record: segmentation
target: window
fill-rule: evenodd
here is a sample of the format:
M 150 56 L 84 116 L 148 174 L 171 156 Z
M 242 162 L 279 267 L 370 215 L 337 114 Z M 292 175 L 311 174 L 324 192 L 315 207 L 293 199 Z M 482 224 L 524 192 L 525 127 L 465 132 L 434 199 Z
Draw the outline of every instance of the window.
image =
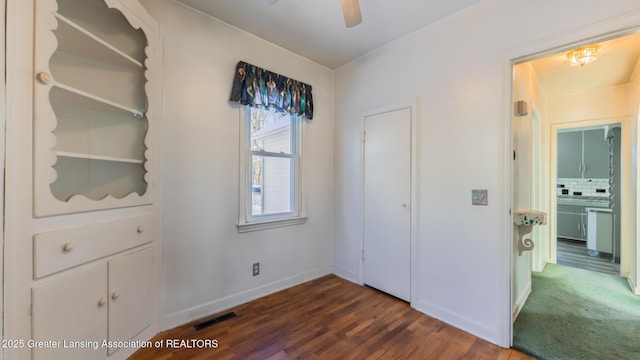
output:
M 241 154 L 241 191 L 240 217 L 238 227 L 240 232 L 297 224 L 306 221 L 301 215 L 300 172 L 301 124 L 300 117 L 284 112 L 279 112 L 261 107 L 247 107 L 242 129 Z

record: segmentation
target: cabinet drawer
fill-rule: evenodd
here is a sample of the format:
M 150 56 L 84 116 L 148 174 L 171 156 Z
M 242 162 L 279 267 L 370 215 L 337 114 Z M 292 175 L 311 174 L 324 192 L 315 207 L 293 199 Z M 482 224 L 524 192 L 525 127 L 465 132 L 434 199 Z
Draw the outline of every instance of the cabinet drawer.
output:
M 153 218 L 151 213 L 136 216 L 89 224 L 42 233 L 34 234 L 34 277 L 38 278 L 69 268 L 153 241 Z

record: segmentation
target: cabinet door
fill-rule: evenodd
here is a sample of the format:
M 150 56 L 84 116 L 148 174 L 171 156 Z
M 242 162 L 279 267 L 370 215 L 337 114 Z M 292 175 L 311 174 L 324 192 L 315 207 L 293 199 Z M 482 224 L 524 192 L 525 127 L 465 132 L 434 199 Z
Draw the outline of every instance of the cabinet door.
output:
M 107 350 L 101 346 L 107 335 L 107 267 L 105 263 L 84 270 L 71 273 L 61 278 L 39 286 L 34 286 L 32 290 L 33 311 L 32 320 L 33 339 L 37 341 L 52 342 L 59 344 L 59 348 L 46 348 L 38 346 L 33 348 L 33 360 L 72 359 L 84 360 L 97 359 L 104 359 L 107 355 Z
M 557 160 L 557 178 L 582 178 L 581 168 L 582 160 L 582 131 L 576 131 L 572 132 L 559 132 L 557 135 Z
M 151 84 L 155 84 L 150 58 L 146 54 L 153 55 L 155 50 L 154 23 L 141 5 L 134 1 L 100 0 L 83 1 L 71 0 L 36 0 L 36 7 L 34 103 L 34 169 L 35 215 L 41 216 L 148 204 L 152 202 L 151 180 L 153 147 L 152 118 L 154 101 Z
M 584 130 L 584 151 L 583 155 L 584 159 L 584 178 L 609 178 L 608 144 L 604 136 L 604 129 L 596 129 L 592 130 Z
M 558 212 L 557 219 L 558 220 L 557 227 L 557 236 L 570 239 L 583 239 L 582 232 L 583 234 L 582 223 L 582 214 Z
M 579 236 L 579 240 L 587 241 L 587 233 L 588 227 L 587 216 L 585 212 L 580 215 L 580 219 L 581 231 Z
M 126 341 L 132 339 L 152 322 L 153 318 L 155 303 L 153 295 L 155 290 L 153 286 L 153 252 L 151 247 L 109 261 L 109 324 L 108 335 L 109 341 Z M 117 348 L 109 348 L 109 354 L 115 352 Z

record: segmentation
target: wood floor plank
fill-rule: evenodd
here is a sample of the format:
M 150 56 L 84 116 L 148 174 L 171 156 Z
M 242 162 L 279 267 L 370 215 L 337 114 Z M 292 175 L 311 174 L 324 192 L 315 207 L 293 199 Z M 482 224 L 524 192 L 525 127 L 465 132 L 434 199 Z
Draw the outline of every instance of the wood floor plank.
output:
M 214 360 L 255 359 L 259 360 L 320 359 L 368 359 L 440 359 L 517 360 L 532 358 L 513 350 L 500 348 L 412 309 L 407 303 L 373 289 L 357 285 L 335 276 L 329 275 L 231 309 L 237 316 L 197 331 L 192 325 L 208 319 L 184 325 L 157 335 L 152 341 L 179 339 L 214 339 L 218 341 L 218 348 L 175 348 L 169 347 L 141 349 L 130 358 L 134 360 L 178 360 L 187 359 Z
M 557 263 L 563 265 L 594 271 L 612 274 L 616 275 L 620 275 L 620 269 L 619 258 L 617 257 L 617 261 L 613 262 L 611 254 L 601 253 L 595 256 L 590 256 L 585 241 L 578 241 L 561 238 L 557 238 Z

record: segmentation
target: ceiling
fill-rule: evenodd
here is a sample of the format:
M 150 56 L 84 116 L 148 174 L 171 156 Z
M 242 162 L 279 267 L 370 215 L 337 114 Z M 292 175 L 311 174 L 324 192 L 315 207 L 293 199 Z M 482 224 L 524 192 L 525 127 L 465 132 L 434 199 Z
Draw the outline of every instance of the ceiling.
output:
M 279 0 L 273 5 L 268 4 L 269 0 L 175 0 L 179 2 L 325 66 L 331 69 L 335 69 L 379 47 L 482 1 L 476 0 L 359 0 L 363 19 L 361 24 L 352 28 L 345 28 L 340 0 Z M 573 67 L 568 65 L 564 52 L 535 60 L 531 62 L 545 97 L 552 97 L 602 87 L 629 83 L 640 56 L 640 33 L 599 43 L 600 48 L 597 60 L 583 67 Z
M 314 61 L 331 69 L 335 69 L 374 49 L 477 3 L 482 0 L 359 0 L 363 21 L 360 25 L 350 28 L 345 27 L 340 0 L 279 0 L 275 5 L 269 5 L 267 0 L 175 0 L 177 1 Z
M 592 89 L 629 83 L 637 65 L 640 55 L 640 33 L 631 35 L 607 41 L 596 43 L 599 47 L 597 60 L 582 67 L 576 66 L 570 66 L 564 52 L 531 61 L 535 74 L 546 98 L 586 91 Z

